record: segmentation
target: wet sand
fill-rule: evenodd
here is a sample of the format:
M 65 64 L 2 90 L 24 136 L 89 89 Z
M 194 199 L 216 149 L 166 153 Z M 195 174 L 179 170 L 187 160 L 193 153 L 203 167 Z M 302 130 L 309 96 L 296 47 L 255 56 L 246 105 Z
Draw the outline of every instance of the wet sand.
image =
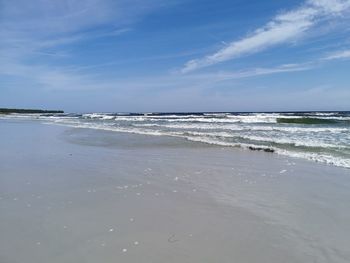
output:
M 177 138 L 146 136 L 82 129 L 75 129 L 26 121 L 0 121 L 0 263 L 39 263 L 153 262 L 270 262 L 350 262 L 350 170 L 279 156 L 274 154 L 219 147 L 190 142 Z

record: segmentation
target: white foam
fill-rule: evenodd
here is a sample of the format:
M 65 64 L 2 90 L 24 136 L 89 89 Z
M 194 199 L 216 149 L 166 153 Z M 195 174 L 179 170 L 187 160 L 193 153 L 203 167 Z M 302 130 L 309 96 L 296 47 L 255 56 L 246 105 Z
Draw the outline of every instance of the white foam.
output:
M 322 163 L 341 167 L 350 168 L 350 159 L 332 156 L 331 155 L 314 153 L 299 152 L 295 152 L 278 149 L 277 148 L 277 153 L 279 154 L 288 156 L 298 158 L 306 159 Z
M 311 137 L 307 138 L 303 137 L 281 137 L 279 138 L 264 136 L 244 135 L 240 136 L 245 139 L 256 141 L 275 143 L 282 144 L 288 144 L 296 146 L 315 147 L 330 148 L 345 149 L 350 147 L 344 145 L 333 143 L 335 144 L 323 142 L 322 140 L 318 140 Z

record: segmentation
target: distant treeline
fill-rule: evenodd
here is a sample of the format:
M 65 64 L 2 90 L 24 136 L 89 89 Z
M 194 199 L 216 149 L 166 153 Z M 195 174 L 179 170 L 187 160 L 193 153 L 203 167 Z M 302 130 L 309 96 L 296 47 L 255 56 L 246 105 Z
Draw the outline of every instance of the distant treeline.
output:
M 25 113 L 29 114 L 33 113 L 64 113 L 64 111 L 58 110 L 48 110 L 30 109 L 16 109 L 4 108 L 0 108 L 0 114 L 18 113 Z

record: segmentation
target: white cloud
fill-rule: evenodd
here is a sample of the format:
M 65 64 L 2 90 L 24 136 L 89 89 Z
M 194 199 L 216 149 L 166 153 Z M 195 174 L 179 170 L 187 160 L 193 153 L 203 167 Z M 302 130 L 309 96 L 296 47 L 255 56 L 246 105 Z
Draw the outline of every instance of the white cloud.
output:
M 295 40 L 303 35 L 307 31 L 320 22 L 331 17 L 342 15 L 350 9 L 350 0 L 309 0 L 300 7 L 291 11 L 282 13 L 278 15 L 263 27 L 256 30 L 254 33 L 247 36 L 240 40 L 231 42 L 231 43 L 214 54 L 201 58 L 188 61 L 184 66 L 181 71 L 185 73 L 222 62 L 237 58 L 246 55 L 252 54 L 276 45 Z
M 329 55 L 322 59 L 326 60 L 330 60 L 345 59 L 350 59 L 350 50 L 340 50 L 342 51 L 337 51 L 329 54 Z

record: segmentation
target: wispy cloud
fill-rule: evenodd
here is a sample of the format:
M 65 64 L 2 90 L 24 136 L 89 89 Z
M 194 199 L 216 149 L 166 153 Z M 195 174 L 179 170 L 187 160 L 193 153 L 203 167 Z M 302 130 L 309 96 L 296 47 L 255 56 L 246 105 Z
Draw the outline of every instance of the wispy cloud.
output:
M 271 75 L 305 71 L 314 69 L 317 65 L 311 62 L 307 63 L 284 64 L 271 67 L 249 68 L 237 71 L 230 71 L 207 73 L 179 74 L 176 73 L 162 76 L 150 76 L 138 78 L 125 79 L 115 80 L 114 85 L 117 86 L 121 86 L 130 91 L 134 89 L 139 90 L 150 90 L 154 89 L 166 92 L 170 90 L 186 90 L 186 92 L 192 90 L 215 87 L 218 88 L 224 83 L 235 83 L 231 81 L 249 78 Z
M 146 13 L 156 8 L 157 0 L 144 1 L 138 0 L 132 0 L 128 1 L 122 0 L 69 0 L 59 1 L 37 0 L 28 1 L 24 0 L 15 0 L 11 1 L 2 1 L 1 6 L 1 32 L 9 31 L 23 34 L 28 36 L 33 35 L 45 35 L 50 36 L 62 34 L 72 33 L 91 28 L 112 24 L 116 27 L 122 27 L 137 20 Z
M 309 0 L 299 7 L 293 10 L 279 14 L 264 26 L 256 30 L 252 33 L 241 39 L 230 43 L 225 47 L 215 53 L 205 57 L 188 61 L 184 66 L 181 71 L 185 73 L 233 59 L 246 55 L 252 54 L 266 49 L 276 45 L 296 40 L 313 27 L 325 20 L 335 17 L 339 17 L 350 10 L 350 0 Z
M 212 74 L 208 75 L 211 76 L 215 79 L 221 81 L 233 79 L 239 79 L 266 75 L 270 75 L 291 72 L 296 72 L 310 70 L 316 67 L 313 63 L 302 63 L 300 64 L 285 64 L 267 68 L 268 67 L 266 67 L 247 69 L 235 72 L 228 72 Z M 207 75 L 209 74 L 204 74 Z
M 98 83 L 91 74 L 77 73 L 72 71 L 73 64 L 56 63 L 57 59 L 76 55 L 70 52 L 69 45 L 102 38 L 114 38 L 131 30 L 131 26 L 142 17 L 160 6 L 160 0 L 150 0 L 146 1 L 140 0 L 66 0 L 62 1 L 40 0 L 15 0 L 11 1 L 1 1 L 0 16 L 0 75 L 13 76 L 30 80 L 32 85 L 52 89 L 90 89 L 96 87 Z
M 326 60 L 331 60 L 346 59 L 350 59 L 350 50 L 340 50 L 342 51 L 337 51 L 329 54 L 322 59 Z
M 104 37 L 114 37 L 122 34 L 130 30 L 130 25 L 155 7 L 155 3 L 159 0 L 149 0 L 146 4 L 139 0 L 131 0 L 127 3 L 123 0 L 73 0 L 57 1 L 35 0 L 29 2 L 25 0 L 1 1 L 0 18 L 0 46 L 2 50 L 8 49 L 20 51 L 22 57 L 24 51 L 30 54 L 30 51 L 61 46 L 81 41 Z
M 27 65 L 24 63 L 20 63 L 15 60 L 6 60 L 4 63 L 0 64 L 0 74 L 10 76 L 14 76 L 21 80 L 25 86 L 32 86 L 39 87 L 43 90 L 49 90 L 53 91 L 64 90 L 70 91 L 83 90 L 93 90 L 98 88 L 103 89 L 107 87 L 107 84 L 99 80 L 96 75 L 80 73 L 70 70 L 66 67 L 56 67 L 45 65 Z
M 35 84 L 47 90 L 68 90 L 72 91 L 81 90 L 106 90 L 118 87 L 128 90 L 159 89 L 184 89 L 188 90 L 194 88 L 213 87 L 223 82 L 263 76 L 286 73 L 305 71 L 315 68 L 315 63 L 309 63 L 284 64 L 271 67 L 250 68 L 237 71 L 230 71 L 207 73 L 181 74 L 157 75 L 142 77 L 122 78 L 124 79 L 117 78 L 105 80 L 98 74 L 87 74 L 74 68 L 69 68 L 55 67 L 43 65 L 27 65 L 9 61 L 0 65 L 0 73 L 11 76 L 16 76 Z

